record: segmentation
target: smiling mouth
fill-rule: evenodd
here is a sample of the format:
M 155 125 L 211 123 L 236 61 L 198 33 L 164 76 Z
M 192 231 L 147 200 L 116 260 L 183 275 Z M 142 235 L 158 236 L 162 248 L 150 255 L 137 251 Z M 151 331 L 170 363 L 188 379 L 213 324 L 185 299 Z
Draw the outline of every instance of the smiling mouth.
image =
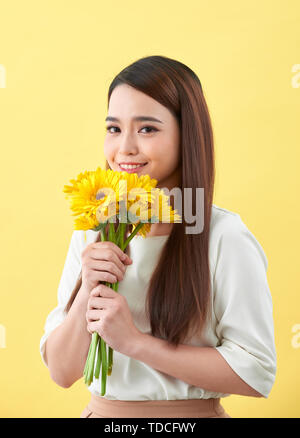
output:
M 145 163 L 143 164 L 133 165 L 129 165 L 119 164 L 119 167 L 125 170 L 132 170 L 137 169 L 143 167 L 149 163 Z

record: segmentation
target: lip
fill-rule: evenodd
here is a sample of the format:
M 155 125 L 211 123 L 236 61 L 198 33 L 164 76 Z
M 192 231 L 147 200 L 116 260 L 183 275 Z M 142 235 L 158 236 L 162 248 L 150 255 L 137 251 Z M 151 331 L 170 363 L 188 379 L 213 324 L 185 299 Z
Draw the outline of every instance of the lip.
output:
M 118 163 L 118 165 L 121 171 L 129 173 L 137 173 L 147 165 L 149 163 L 145 163 L 144 165 L 137 168 L 129 169 L 124 169 L 120 166 L 123 164 L 130 165 L 134 165 L 143 164 L 141 163 L 135 163 L 130 162 L 126 163 Z
M 134 162 L 120 162 L 117 164 L 122 165 L 122 164 L 129 165 L 137 165 L 142 164 L 146 164 L 148 163 Z

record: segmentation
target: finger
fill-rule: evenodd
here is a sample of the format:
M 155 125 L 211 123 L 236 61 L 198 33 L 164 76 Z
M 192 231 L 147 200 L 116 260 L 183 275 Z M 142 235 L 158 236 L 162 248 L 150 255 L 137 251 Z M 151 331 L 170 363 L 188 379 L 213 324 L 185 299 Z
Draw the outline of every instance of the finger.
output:
M 121 272 L 125 273 L 126 268 L 125 264 L 130 264 L 129 260 L 126 261 L 126 263 L 120 260 L 117 254 L 112 251 L 114 250 L 108 249 L 106 250 L 93 248 L 90 252 L 90 260 L 97 260 L 99 263 L 99 260 L 112 263 L 116 266 L 117 270 L 118 268 Z
M 99 310 L 99 309 L 104 306 L 101 306 L 101 302 L 99 305 L 99 301 L 98 301 L 100 297 L 98 297 L 94 296 L 90 297 L 88 301 L 87 308 L 88 310 L 93 309 Z
M 104 282 L 113 283 L 111 284 L 118 282 L 118 278 L 115 275 L 105 271 L 101 271 L 95 270 L 91 269 L 93 270 L 90 270 L 90 278 L 94 283 L 95 284 L 99 284 L 99 282 Z
M 97 321 L 100 320 L 100 313 L 98 309 L 91 309 L 86 312 L 86 318 L 87 322 Z
M 120 261 L 124 262 L 128 262 L 131 258 L 114 243 L 109 241 L 104 241 L 106 242 L 96 242 L 91 245 L 92 251 L 91 249 L 91 253 L 95 251 L 92 250 L 97 250 L 99 255 L 99 248 L 101 251 L 100 258 L 104 251 L 103 252 L 104 248 L 107 256 L 107 252 L 111 252 L 115 254 Z M 99 256 L 98 254 L 97 259 Z
M 101 285 L 98 285 L 94 288 L 92 290 L 90 294 L 91 296 L 100 297 L 104 297 L 108 298 L 111 297 L 113 298 L 118 296 L 119 294 L 111 288 L 103 284 L 99 284 Z
M 96 271 L 104 272 L 108 272 L 109 274 L 114 275 L 120 282 L 124 277 L 126 267 L 119 260 L 117 266 L 114 261 L 108 261 L 91 259 L 86 263 L 86 267 L 87 267 Z
M 93 296 L 89 298 L 87 308 L 90 309 L 106 309 L 110 307 L 114 304 L 113 301 L 114 301 L 112 297 L 108 298 L 104 298 L 99 296 Z
M 88 309 L 99 309 L 99 307 L 103 306 L 107 307 L 112 305 L 113 303 L 112 302 L 116 299 L 120 300 L 121 296 L 117 293 L 113 291 L 112 292 L 114 293 L 106 292 L 101 292 L 97 287 L 91 291 L 87 306 Z M 104 297 L 104 293 L 106 293 L 106 296 Z M 103 301 L 98 301 L 100 300 L 105 300 Z
M 90 333 L 97 332 L 98 332 L 98 331 L 100 327 L 100 321 L 92 321 L 87 324 L 87 329 Z

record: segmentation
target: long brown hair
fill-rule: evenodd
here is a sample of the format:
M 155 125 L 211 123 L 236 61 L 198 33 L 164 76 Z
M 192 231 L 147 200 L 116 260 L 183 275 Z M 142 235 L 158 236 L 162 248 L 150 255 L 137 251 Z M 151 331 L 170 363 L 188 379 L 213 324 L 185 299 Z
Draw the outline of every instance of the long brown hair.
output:
M 118 85 L 127 84 L 148 95 L 169 109 L 177 119 L 180 129 L 181 165 L 181 183 L 182 205 L 184 205 L 184 188 L 192 188 L 192 206 L 196 205 L 196 188 L 204 188 L 204 227 L 202 232 L 197 234 L 185 234 L 186 222 L 182 213 L 182 223 L 174 223 L 170 234 L 163 248 L 155 269 L 149 282 L 145 305 L 145 310 L 150 322 L 152 335 L 166 339 L 170 343 L 176 346 L 195 333 L 200 334 L 211 314 L 211 294 L 210 271 L 208 254 L 211 211 L 213 198 L 215 174 L 213 130 L 209 113 L 199 78 L 190 68 L 178 61 L 162 56 L 150 56 L 139 59 L 125 68 L 113 79 L 108 91 L 108 106 L 112 92 Z M 69 310 L 81 285 L 81 272 L 65 310 Z M 95 241 L 101 241 L 100 232 Z M 106 169 L 110 168 L 106 160 Z M 194 333 L 189 331 L 194 327 Z

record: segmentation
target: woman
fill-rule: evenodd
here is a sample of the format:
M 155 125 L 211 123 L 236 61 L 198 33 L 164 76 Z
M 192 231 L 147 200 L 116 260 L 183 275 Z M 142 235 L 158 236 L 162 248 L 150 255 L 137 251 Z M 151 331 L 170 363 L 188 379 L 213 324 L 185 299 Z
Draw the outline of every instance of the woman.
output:
M 90 385 L 91 401 L 81 414 L 81 418 L 110 417 L 195 417 L 230 418 L 220 403 L 220 398 L 235 394 L 267 398 L 275 381 L 276 357 L 272 311 L 272 300 L 266 276 L 267 260 L 262 247 L 237 214 L 213 204 L 214 178 L 214 151 L 211 121 L 199 79 L 192 70 L 180 62 L 161 56 L 150 56 L 138 60 L 119 73 L 110 86 L 108 96 L 107 132 L 104 147 L 107 169 L 148 174 L 158 181 L 157 187 L 180 188 L 184 199 L 184 188 L 192 188 L 195 206 L 195 188 L 204 188 L 203 226 L 201 232 L 189 232 L 184 213 L 182 223 L 154 223 L 146 238 L 136 235 L 123 253 L 113 242 L 100 242 L 100 233 L 90 230 L 86 232 L 74 230 L 58 290 L 58 305 L 48 316 L 40 346 L 43 361 L 48 367 L 52 378 L 58 385 L 67 388 L 82 377 L 92 334 L 96 330 L 114 350 L 114 363 L 112 373 L 107 379 L 105 397 L 100 394 L 100 381 L 95 379 Z M 120 282 L 118 293 L 98 282 Z M 132 168 L 129 163 L 139 166 Z

